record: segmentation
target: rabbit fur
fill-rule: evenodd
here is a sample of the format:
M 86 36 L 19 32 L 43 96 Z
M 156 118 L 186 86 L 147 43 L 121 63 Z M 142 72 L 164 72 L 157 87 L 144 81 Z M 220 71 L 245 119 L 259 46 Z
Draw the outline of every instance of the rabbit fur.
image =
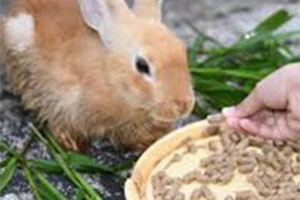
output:
M 161 8 L 162 2 L 158 0 L 137 0 L 130 9 L 124 0 L 19 0 L 14 2 L 10 9 L 1 19 L 1 56 L 8 77 L 16 93 L 21 96 L 26 108 L 36 110 L 40 120 L 47 121 L 51 131 L 66 148 L 80 150 L 80 143 L 94 136 L 98 136 L 110 139 L 116 146 L 121 145 L 138 150 L 143 150 L 160 137 L 172 130 L 176 121 L 190 113 L 194 104 L 194 97 L 187 65 L 186 46 L 161 23 Z

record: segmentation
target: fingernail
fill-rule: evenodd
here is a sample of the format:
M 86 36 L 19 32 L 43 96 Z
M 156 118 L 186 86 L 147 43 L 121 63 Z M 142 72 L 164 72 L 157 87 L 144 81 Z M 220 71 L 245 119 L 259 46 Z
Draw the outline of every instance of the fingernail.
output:
M 222 112 L 224 116 L 228 117 L 233 116 L 233 115 L 235 111 L 235 107 L 226 107 L 228 108 L 223 108 Z

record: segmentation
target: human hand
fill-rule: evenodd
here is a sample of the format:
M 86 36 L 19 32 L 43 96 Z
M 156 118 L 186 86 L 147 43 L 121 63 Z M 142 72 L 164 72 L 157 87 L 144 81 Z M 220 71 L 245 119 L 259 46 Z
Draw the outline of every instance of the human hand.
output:
M 293 140 L 300 141 L 300 63 L 293 63 L 295 64 L 290 64 L 283 67 L 259 82 L 252 92 L 243 102 L 236 106 L 223 109 L 223 113 L 226 117 L 227 124 L 237 130 L 253 134 L 259 135 L 266 138 L 285 140 Z

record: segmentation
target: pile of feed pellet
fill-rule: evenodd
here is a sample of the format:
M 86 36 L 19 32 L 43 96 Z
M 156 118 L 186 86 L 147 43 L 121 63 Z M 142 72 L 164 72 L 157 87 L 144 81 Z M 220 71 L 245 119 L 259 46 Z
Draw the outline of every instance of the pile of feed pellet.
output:
M 236 180 L 244 178 L 246 183 L 250 185 L 248 189 L 236 190 L 221 198 L 225 200 L 300 200 L 300 146 L 299 142 L 287 141 L 289 142 L 267 140 L 256 136 L 240 134 L 222 125 L 224 120 L 220 114 L 207 119 L 215 135 L 216 139 L 208 140 L 206 144 L 197 145 L 194 141 L 190 141 L 185 144 L 185 151 L 179 153 L 175 153 L 164 168 L 156 172 L 152 176 L 151 182 L 154 200 L 219 200 L 218 196 L 211 187 L 220 187 L 228 185 Z M 194 154 L 201 149 L 205 149 L 211 153 L 198 163 L 198 168 L 185 172 L 181 172 L 181 176 L 175 177 L 168 174 L 168 168 L 181 160 L 188 154 Z M 192 184 L 194 185 L 193 190 L 188 194 L 182 192 L 182 188 Z M 236 185 L 235 188 L 240 188 Z

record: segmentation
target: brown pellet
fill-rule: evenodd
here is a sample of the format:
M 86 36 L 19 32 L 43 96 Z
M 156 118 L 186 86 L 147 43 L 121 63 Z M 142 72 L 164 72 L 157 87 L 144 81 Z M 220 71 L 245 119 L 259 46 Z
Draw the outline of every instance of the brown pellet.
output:
M 234 200 L 233 196 L 229 195 L 227 196 L 226 196 L 224 200 Z
M 154 192 L 152 193 L 154 193 L 154 197 L 161 197 L 165 195 L 167 191 L 164 187 L 157 187 L 159 188 L 154 188 Z
M 184 194 L 179 192 L 178 194 L 177 192 L 176 198 L 175 196 L 174 200 L 184 200 L 185 199 L 185 195 Z
M 225 146 L 225 148 L 231 145 L 232 143 L 231 138 L 230 140 L 229 134 L 227 134 L 223 133 L 221 136 L 221 141 L 224 148 Z
M 176 155 L 175 153 L 170 162 L 175 163 L 173 162 L 178 162 L 182 159 L 183 155 L 181 154 L 176 153 Z
M 291 147 L 295 152 L 300 152 L 300 146 L 299 142 L 295 141 L 287 141 L 287 145 Z
M 222 184 L 226 184 L 230 182 L 233 178 L 234 176 L 234 172 L 232 171 L 227 171 L 225 174 L 221 175 L 220 180 L 219 178 L 219 183 Z
M 281 147 L 285 146 L 285 142 L 280 140 L 275 140 L 277 141 L 274 141 L 275 146 L 277 147 Z
M 296 162 L 300 163 L 300 155 L 299 153 L 296 157 Z
M 297 165 L 292 166 L 292 173 L 295 175 L 300 175 L 300 164 L 295 164 Z
M 203 197 L 207 199 L 205 200 L 215 200 L 216 198 L 215 194 L 206 186 L 202 186 L 201 189 L 203 193 Z
M 274 146 L 275 145 L 275 141 L 271 139 L 267 139 L 266 141 L 265 139 L 265 143 L 269 145 Z
M 234 143 L 238 143 L 239 142 L 241 137 L 237 134 L 235 133 L 230 133 L 229 136 L 230 140 Z
M 262 147 L 262 150 L 264 154 L 268 154 L 269 152 L 273 152 L 274 151 L 274 147 L 271 145 L 266 143 L 266 145 L 265 143 Z
M 262 197 L 267 197 L 271 195 L 271 194 L 270 190 L 264 187 L 262 188 L 257 188 L 257 189 L 259 193 Z
M 175 178 L 174 180 L 173 178 L 172 184 L 171 182 L 170 187 L 174 189 L 179 190 L 183 182 L 184 181 L 180 178 Z
M 205 133 L 208 135 L 214 135 L 218 132 L 219 128 L 219 125 L 212 124 L 208 126 L 205 128 Z
M 243 174 L 247 173 L 251 173 L 254 169 L 255 167 L 255 163 L 250 163 L 252 164 L 242 165 L 238 167 L 238 171 Z
M 259 153 L 258 152 L 255 156 L 255 160 L 258 162 L 262 162 L 265 158 L 265 156 Z
M 202 184 L 206 184 L 210 182 L 210 177 L 208 175 L 204 174 L 200 173 L 202 174 L 200 174 L 196 177 L 196 181 L 202 183 Z
M 209 150 L 214 152 L 218 150 L 218 142 L 216 141 L 210 141 L 208 144 Z
M 287 157 L 281 152 L 280 151 L 277 155 L 277 161 L 282 165 L 284 165 L 286 163 Z
M 194 189 L 190 197 L 190 200 L 198 200 L 202 198 L 203 197 L 203 193 L 202 188 L 197 188 L 195 189 Z
M 249 146 L 249 142 L 250 143 L 248 138 L 244 138 L 241 142 L 237 144 L 236 148 L 239 150 L 244 150 Z
M 215 115 L 211 115 L 207 116 L 207 121 L 212 124 L 218 124 L 224 121 L 225 119 L 225 117 L 221 114 L 213 114 Z
M 293 148 L 290 146 L 285 146 L 282 151 L 284 152 L 282 153 L 286 156 L 291 156 L 293 153 Z
M 254 192 L 249 190 L 245 191 L 240 191 L 236 193 L 236 200 L 247 200 L 252 199 L 250 200 L 258 199 L 258 198 Z
M 186 183 L 190 183 L 197 180 L 197 177 L 201 176 L 202 174 L 199 170 L 195 170 L 190 172 L 185 175 L 184 176 L 182 179 L 183 182 Z
M 195 154 L 197 152 L 198 148 L 194 143 L 190 142 L 186 145 L 186 152 L 193 154 Z
M 200 167 L 204 167 L 205 168 L 214 163 L 215 161 L 216 160 L 212 157 L 208 157 L 203 159 L 200 161 Z
M 152 180 L 152 184 L 154 188 L 165 187 L 167 185 L 171 184 L 173 180 L 169 177 L 167 175 L 165 171 L 161 171 L 159 172 L 155 175 L 153 176 L 151 182 Z
M 274 154 L 270 153 L 271 154 L 267 154 L 266 158 L 265 156 L 265 161 L 263 161 L 274 169 L 278 171 L 281 170 L 282 166 L 278 160 L 276 158 Z
M 212 175 L 211 173 L 210 179 L 212 183 L 217 184 L 221 182 L 222 174 L 218 173 L 213 173 Z
M 173 189 L 169 189 L 166 194 L 164 198 L 164 200 L 174 200 L 177 196 L 181 194 L 178 190 Z
M 227 157 L 227 155 L 222 153 L 221 154 L 217 153 L 219 154 L 215 154 L 211 156 L 213 158 L 214 162 L 214 163 L 219 164 L 220 164 L 226 161 Z
M 236 163 L 239 165 L 247 165 L 253 163 L 255 163 L 256 162 L 254 158 L 244 157 L 239 157 L 236 159 Z
M 257 136 L 249 136 L 250 144 L 250 145 L 260 147 L 265 144 L 265 139 L 261 137 Z

